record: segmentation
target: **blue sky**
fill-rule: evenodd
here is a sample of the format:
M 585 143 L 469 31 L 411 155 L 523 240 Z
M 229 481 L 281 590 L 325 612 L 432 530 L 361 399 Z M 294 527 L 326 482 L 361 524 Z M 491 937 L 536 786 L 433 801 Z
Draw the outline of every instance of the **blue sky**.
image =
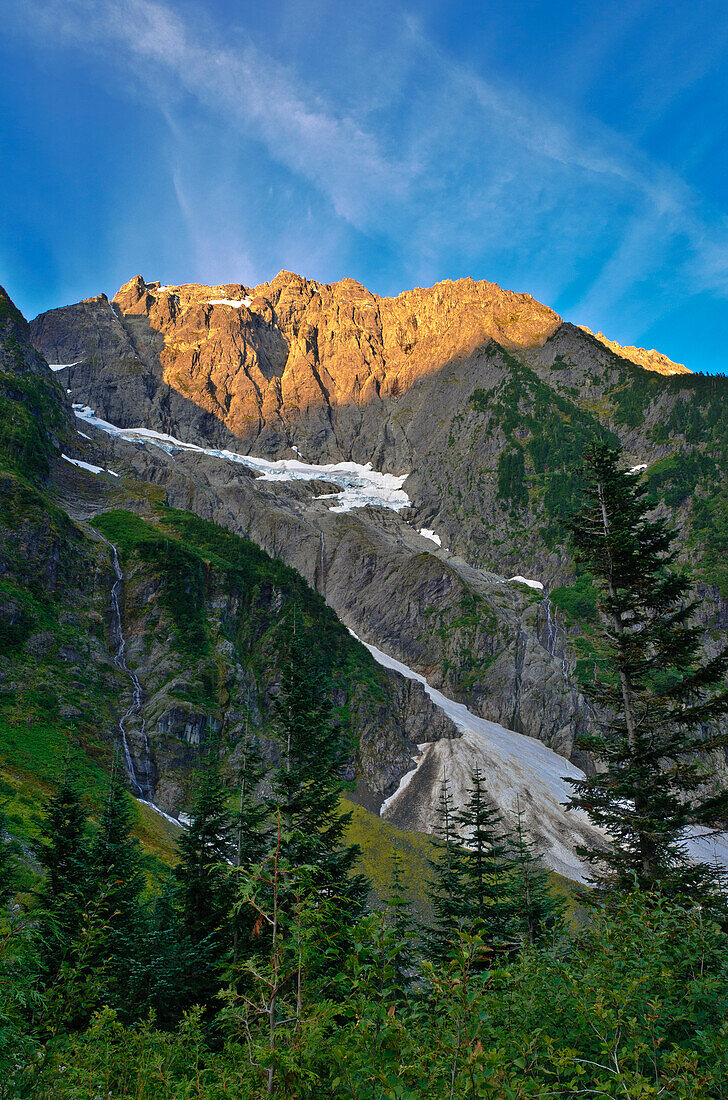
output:
M 410 4 L 380 0 L 275 0 L 17 0 L 4 12 L 0 54 L 0 280 L 27 316 L 104 290 L 110 294 L 136 273 L 165 282 L 263 282 L 283 267 L 326 282 L 349 274 L 382 295 L 467 274 L 532 294 L 570 320 L 603 330 L 611 339 L 657 348 L 694 369 L 723 370 L 728 366 L 728 8 L 724 0 L 565 0 L 421 0 Z

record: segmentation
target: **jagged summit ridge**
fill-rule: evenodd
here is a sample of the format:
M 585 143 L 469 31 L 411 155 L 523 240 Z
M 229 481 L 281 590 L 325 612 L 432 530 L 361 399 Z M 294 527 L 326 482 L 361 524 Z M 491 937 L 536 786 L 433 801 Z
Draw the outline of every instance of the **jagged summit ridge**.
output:
M 164 286 L 135 275 L 110 301 L 104 295 L 40 315 L 32 324 L 33 340 L 51 362 L 77 364 L 71 384 L 82 388 L 86 400 L 124 427 L 145 423 L 171 430 L 172 424 L 206 418 L 204 424 L 188 426 L 200 436 L 239 440 L 271 454 L 293 442 L 292 427 L 306 420 L 310 427 L 303 441 L 317 458 L 340 457 L 343 448 L 330 435 L 334 419 L 344 420 L 346 435 L 357 436 L 360 418 L 376 415 L 383 402 L 402 396 L 420 379 L 431 377 L 492 341 L 515 351 L 542 347 L 562 323 L 558 315 L 526 294 L 504 291 L 494 283 L 465 279 L 407 291 L 394 298 L 381 298 L 351 278 L 325 285 L 282 270 L 274 279 L 253 288 L 240 284 Z M 159 390 L 161 382 L 176 395 L 168 400 Z M 123 378 L 124 400 L 112 396 Z M 189 404 L 185 413 L 177 395 Z M 149 400 L 161 407 L 150 412 Z
M 645 369 L 668 376 L 672 375 L 693 373 L 685 365 L 672 361 L 669 357 L 655 349 L 647 349 L 631 345 L 623 346 L 616 342 L 609 339 L 601 332 L 594 333 L 586 325 L 577 326 L 621 357 L 629 360 Z

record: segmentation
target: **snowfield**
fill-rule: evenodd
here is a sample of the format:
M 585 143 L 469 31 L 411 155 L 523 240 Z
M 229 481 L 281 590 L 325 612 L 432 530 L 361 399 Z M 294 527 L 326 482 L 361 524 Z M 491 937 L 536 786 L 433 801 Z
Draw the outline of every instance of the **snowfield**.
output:
M 222 299 L 210 300 L 209 299 L 207 304 L 214 305 L 224 305 L 239 309 L 244 306 L 249 308 L 251 304 L 251 300 L 248 296 L 243 299 L 239 300 Z
M 401 827 L 430 831 L 436 822 L 442 785 L 446 778 L 454 807 L 462 806 L 467 799 L 473 770 L 477 767 L 482 774 L 489 795 L 506 819 L 520 808 L 523 813 L 525 827 L 537 843 L 547 865 L 564 876 L 582 882 L 587 880 L 587 870 L 574 852 L 576 845 L 601 840 L 602 836 L 581 810 L 565 811 L 572 792 L 568 779 L 583 778 L 584 773 L 539 741 L 477 716 L 430 685 L 424 677 L 374 646 L 363 643 L 378 663 L 422 684 L 433 703 L 449 717 L 461 733 L 461 738 L 442 740 L 423 745 L 416 767 L 401 780 L 398 790 L 384 802 L 380 814 Z
M 422 684 L 433 703 L 451 719 L 462 736 L 419 745 L 415 766 L 403 776 L 396 791 L 383 802 L 379 814 L 400 827 L 431 832 L 438 819 L 440 792 L 446 779 L 454 808 L 462 807 L 468 799 L 473 771 L 479 769 L 489 796 L 508 823 L 520 809 L 527 832 L 533 837 L 547 867 L 581 884 L 589 881 L 589 869 L 576 854 L 577 846 L 603 844 L 607 838 L 580 809 L 566 810 L 573 790 L 569 780 L 585 778 L 582 770 L 538 740 L 512 731 L 499 724 L 480 717 L 431 686 L 424 677 L 371 644 L 363 643 L 378 663 Z M 728 834 L 710 834 L 708 830 L 691 829 L 684 842 L 691 858 L 728 869 Z
M 380 506 L 398 512 L 410 506 L 411 500 L 402 488 L 408 474 L 396 475 L 383 473 L 373 470 L 371 462 L 363 465 L 352 462 L 321 464 L 306 463 L 298 459 L 270 460 L 243 455 L 225 449 L 207 448 L 184 442 L 172 436 L 144 428 L 122 429 L 98 417 L 89 406 L 73 404 L 75 415 L 89 425 L 132 443 L 155 445 L 169 454 L 184 451 L 221 459 L 242 465 L 258 474 L 262 481 L 326 481 L 339 487 L 340 492 L 325 495 L 337 501 L 328 508 L 335 512 L 346 512 L 366 506 Z

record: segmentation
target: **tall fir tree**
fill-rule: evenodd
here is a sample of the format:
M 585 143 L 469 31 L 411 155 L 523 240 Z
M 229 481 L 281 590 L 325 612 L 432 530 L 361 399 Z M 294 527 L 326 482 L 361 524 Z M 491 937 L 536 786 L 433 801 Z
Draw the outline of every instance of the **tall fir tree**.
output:
M 455 816 L 455 823 L 466 845 L 460 854 L 461 900 L 463 918 L 467 931 L 480 933 L 493 952 L 500 952 L 512 945 L 514 940 L 515 915 L 509 885 L 511 866 L 510 849 L 502 818 L 486 792 L 481 774 L 476 767 L 471 778 L 471 786 L 467 803 Z
M 249 876 L 264 860 L 272 839 L 271 808 L 270 799 L 262 795 L 261 786 L 267 773 L 267 765 L 256 738 L 246 736 L 243 743 L 238 781 L 239 787 L 238 805 L 233 822 L 235 849 L 233 862 L 236 869 L 234 877 L 238 895 L 246 891 Z M 234 967 L 252 948 L 257 917 L 251 907 L 236 905 L 234 909 L 233 962 Z
M 563 926 L 563 903 L 552 894 L 549 885 L 548 874 L 539 860 L 534 843 L 525 830 L 522 810 L 519 802 L 509 837 L 510 863 L 509 888 L 513 906 L 514 928 L 523 939 L 533 945 L 544 943 L 558 935 Z
M 183 831 L 178 841 L 180 861 L 175 870 L 179 888 L 178 899 L 180 911 L 180 944 L 185 957 L 185 989 L 180 992 L 180 1004 L 207 1003 L 217 992 L 233 946 L 233 886 L 229 869 L 235 850 L 233 821 L 227 805 L 228 793 L 220 772 L 217 745 L 213 743 L 205 755 L 190 816 L 190 823 Z
M 416 928 L 404 879 L 404 864 L 399 848 L 394 846 L 391 862 L 391 882 L 385 898 L 385 906 L 384 913 L 387 932 L 382 936 L 384 946 L 389 946 L 387 960 L 391 969 L 391 986 L 396 999 L 403 1000 L 411 987 L 415 971 Z
M 145 918 L 142 896 L 145 886 L 143 859 L 139 843 L 133 833 L 133 815 L 131 799 L 118 755 L 113 760 L 108 789 L 98 830 L 93 840 L 90 853 L 89 892 L 97 896 L 96 918 L 100 924 L 101 932 L 90 962 L 103 973 L 103 1001 L 129 1017 L 134 1017 L 138 1009 L 141 944 L 144 932 Z
M 461 842 L 457 831 L 447 779 L 445 779 L 440 790 L 437 818 L 433 835 L 434 858 L 429 861 L 430 873 L 429 894 L 433 909 L 433 924 L 427 935 L 427 953 L 431 958 L 442 960 L 449 954 L 455 941 L 461 930 L 463 917 L 461 870 Z
M 44 878 L 36 893 L 35 924 L 39 947 L 39 956 L 46 983 L 52 981 L 60 970 L 61 966 L 72 954 L 86 909 L 90 870 L 88 816 L 71 765 L 67 762 L 61 783 L 45 803 L 39 839 L 35 846 L 36 855 L 44 872 Z
M 320 892 L 330 902 L 337 898 L 339 932 L 343 934 L 361 914 L 368 889 L 366 878 L 353 870 L 360 854 L 358 847 L 347 843 L 344 836 L 352 814 L 341 811 L 340 802 L 344 785 L 344 770 L 350 755 L 350 745 L 344 731 L 332 717 L 331 686 L 313 659 L 311 638 L 296 618 L 284 651 L 280 690 L 274 706 L 273 727 L 279 753 L 279 764 L 272 776 L 272 800 L 280 816 L 283 832 L 281 855 L 293 868 L 308 867 L 311 890 Z
M 486 792 L 482 776 L 476 767 L 472 775 L 468 801 L 459 811 L 453 811 L 446 782 L 440 795 L 440 819 L 435 842 L 437 856 L 431 865 L 434 871 L 432 898 L 436 922 L 429 938 L 429 955 L 442 960 L 450 954 L 460 933 L 480 936 L 485 948 L 478 965 L 487 964 L 491 958 L 512 950 L 519 942 L 522 898 L 514 890 L 514 862 L 510 839 L 501 816 Z
M 596 884 L 605 891 L 635 888 L 696 898 L 710 895 L 713 872 L 707 866 L 690 864 L 685 847 L 685 831 L 692 826 L 717 827 L 728 815 L 728 793 L 709 786 L 714 777 L 708 754 L 728 744 L 728 691 L 725 686 L 728 650 L 708 661 L 700 655 L 700 630 L 690 624 L 695 605 L 690 599 L 690 575 L 675 568 L 676 553 L 665 520 L 651 517 L 645 489 L 637 477 L 622 467 L 619 449 L 597 442 L 587 453 L 584 474 L 584 502 L 571 524 L 577 560 L 588 569 L 600 594 L 599 675 L 594 684 L 584 685 L 602 714 L 602 731 L 582 740 L 601 765 L 595 774 L 576 783 L 572 805 L 580 807 L 610 836 L 610 845 L 582 853 L 594 866 Z

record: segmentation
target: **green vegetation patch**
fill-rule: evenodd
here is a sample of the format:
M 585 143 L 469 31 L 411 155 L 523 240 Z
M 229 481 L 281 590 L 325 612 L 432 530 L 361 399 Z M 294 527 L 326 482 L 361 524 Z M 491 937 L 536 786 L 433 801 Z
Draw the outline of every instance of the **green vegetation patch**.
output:
M 10 374 L 0 370 L 0 467 L 16 471 L 33 483 L 40 483 L 48 477 L 50 457 L 54 450 L 51 435 L 63 425 L 63 418 L 60 403 L 60 393 L 54 381 L 27 373 L 20 375 Z
M 508 445 L 498 460 L 498 496 L 513 507 L 525 506 L 540 499 L 547 519 L 542 533 L 547 545 L 553 546 L 564 534 L 564 525 L 578 500 L 582 457 L 586 446 L 595 440 L 616 443 L 617 437 L 593 415 L 550 388 L 527 366 L 502 348 L 493 345 L 486 353 L 491 357 L 498 356 L 508 373 L 489 396 L 488 408 L 505 435 Z
M 728 490 L 724 487 L 709 498 L 694 499 L 693 510 L 692 539 L 702 550 L 702 558 L 699 574 L 703 580 L 718 587 L 722 597 L 728 598 Z
M 498 494 L 499 498 L 510 503 L 514 507 L 527 506 L 529 498 L 525 480 L 525 468 L 523 451 L 521 447 L 517 446 L 502 452 L 499 457 L 497 474 Z
M 666 505 L 671 508 L 678 507 L 694 494 L 699 483 L 712 484 L 718 475 L 718 471 L 715 461 L 702 451 L 679 451 L 657 462 L 650 468 L 646 478 L 648 490 L 663 499 Z
M 558 587 L 551 591 L 550 596 L 552 602 L 570 621 L 578 623 L 595 623 L 598 618 L 598 601 L 599 595 L 593 584 L 593 577 L 588 573 L 584 573 L 572 584 Z
M 206 625 L 205 601 L 207 585 L 207 567 L 202 557 L 182 544 L 178 539 L 167 536 L 135 514 L 119 510 L 115 510 L 96 517 L 95 526 L 114 544 L 125 562 L 135 555 L 160 582 L 160 603 L 169 615 L 174 630 L 174 645 L 180 652 L 198 657 L 204 656 L 209 650 L 209 640 Z

